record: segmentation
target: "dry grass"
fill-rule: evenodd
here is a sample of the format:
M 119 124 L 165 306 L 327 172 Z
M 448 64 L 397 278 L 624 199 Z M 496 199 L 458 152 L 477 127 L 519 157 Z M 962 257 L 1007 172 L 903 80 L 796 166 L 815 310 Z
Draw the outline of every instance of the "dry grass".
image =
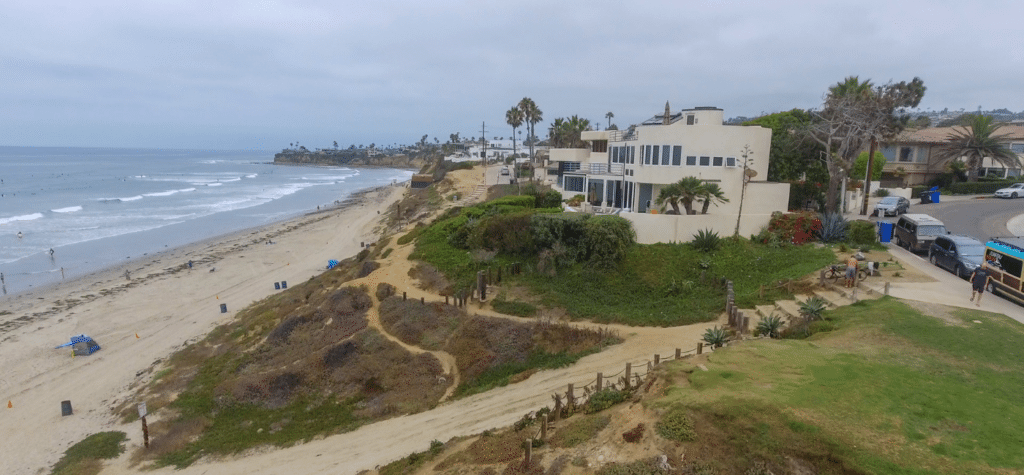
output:
M 418 287 L 423 290 L 442 295 L 453 295 L 453 287 L 450 281 L 438 270 L 434 266 L 424 263 L 418 263 L 410 269 L 408 275 L 418 281 Z

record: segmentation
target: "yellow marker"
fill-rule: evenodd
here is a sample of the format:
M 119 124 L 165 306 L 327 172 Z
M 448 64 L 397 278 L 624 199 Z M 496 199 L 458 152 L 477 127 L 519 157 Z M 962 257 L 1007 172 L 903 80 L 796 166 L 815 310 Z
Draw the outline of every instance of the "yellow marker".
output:
M 6 407 L 10 408 L 13 408 L 12 402 L 9 399 L 8 406 Z

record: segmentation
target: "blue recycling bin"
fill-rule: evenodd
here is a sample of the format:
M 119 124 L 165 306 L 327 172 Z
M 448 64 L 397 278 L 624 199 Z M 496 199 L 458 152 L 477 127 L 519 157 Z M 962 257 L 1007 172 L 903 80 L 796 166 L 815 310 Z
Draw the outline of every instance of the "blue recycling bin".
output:
M 893 235 L 894 228 L 894 224 L 890 222 L 881 221 L 877 222 L 878 229 L 879 243 L 890 243 Z
M 937 186 L 932 187 L 929 191 L 931 198 L 932 203 L 939 203 L 940 201 L 940 196 L 939 187 Z

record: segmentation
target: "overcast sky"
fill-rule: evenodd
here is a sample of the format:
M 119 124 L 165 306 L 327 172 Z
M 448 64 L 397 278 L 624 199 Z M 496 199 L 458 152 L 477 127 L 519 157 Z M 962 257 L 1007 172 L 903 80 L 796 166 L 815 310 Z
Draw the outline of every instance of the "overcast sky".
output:
M 280 149 L 297 140 L 309 148 L 339 145 L 412 143 L 425 133 L 444 142 L 452 132 L 479 137 L 481 122 L 487 122 L 487 137 L 512 135 L 504 113 L 524 97 L 532 97 L 544 114 L 538 134 L 555 118 L 577 114 L 605 125 L 609 110 L 620 128 L 662 112 L 667 99 L 674 111 L 695 106 L 718 106 L 730 117 L 818 106 L 827 87 L 852 74 L 881 83 L 922 78 L 928 89 L 920 108 L 1024 110 L 1024 52 L 1020 35 L 1024 4 L 1020 1 L 696 2 L 416 1 L 4 0 L 0 13 L 0 145 L 38 145 Z

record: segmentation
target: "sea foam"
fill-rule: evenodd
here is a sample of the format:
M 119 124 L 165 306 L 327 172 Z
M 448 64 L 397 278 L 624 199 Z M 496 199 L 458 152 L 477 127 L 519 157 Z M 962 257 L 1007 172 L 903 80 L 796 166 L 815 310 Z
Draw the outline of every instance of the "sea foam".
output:
M 34 213 L 32 214 L 24 215 L 20 215 L 7 218 L 0 218 L 0 225 L 8 224 L 13 222 L 20 221 L 29 221 L 38 219 L 43 217 L 43 213 Z

